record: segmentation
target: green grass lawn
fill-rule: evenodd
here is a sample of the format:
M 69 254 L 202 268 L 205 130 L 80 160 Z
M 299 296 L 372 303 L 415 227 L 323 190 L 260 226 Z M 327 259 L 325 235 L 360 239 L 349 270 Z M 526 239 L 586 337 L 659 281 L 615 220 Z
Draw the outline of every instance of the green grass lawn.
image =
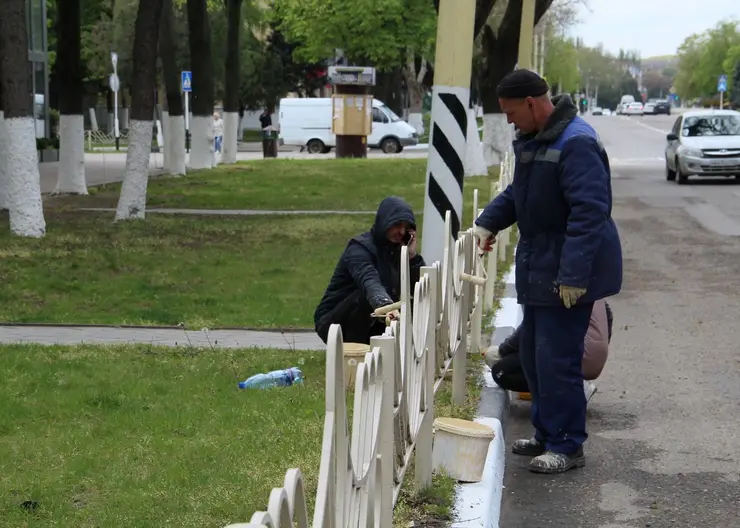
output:
M 426 173 L 426 159 L 362 159 L 300 160 L 278 159 L 238 163 L 233 165 L 223 165 L 211 170 L 195 171 L 182 178 L 160 177 L 151 179 L 148 188 L 148 207 L 212 209 L 309 210 L 375 210 L 379 202 L 386 196 L 397 195 L 407 200 L 418 214 L 423 210 Z M 47 203 L 72 207 L 115 207 L 120 193 L 120 183 L 90 188 L 91 197 L 52 197 L 47 199 Z M 492 175 L 464 178 L 464 204 L 472 203 L 473 188 L 477 188 L 486 201 L 490 194 L 490 182 L 496 173 L 492 171 Z
M 165 527 L 219 528 L 234 522 L 247 522 L 254 511 L 266 509 L 271 488 L 282 484 L 286 469 L 299 466 L 306 478 L 308 500 L 313 504 L 320 458 L 324 410 L 324 357 L 322 353 L 264 350 L 223 351 L 137 346 L 107 347 L 46 347 L 25 345 L 0 347 L 0 371 L 4 372 L 0 392 L 0 526 L 139 527 Z M 240 376 L 299 365 L 307 379 L 303 385 L 264 391 L 239 391 L 231 364 L 232 357 Z M 38 503 L 34 512 L 20 505 L 26 501 Z
M 230 350 L 133 346 L 61 346 L 19 345 L 0 347 L 0 368 L 4 377 L 0 389 L 0 517 L 2 526 L 138 527 L 143 526 L 222 527 L 232 522 L 247 522 L 254 511 L 266 509 L 271 489 L 282 484 L 286 470 L 298 466 L 304 475 L 309 509 L 313 510 L 318 477 L 323 427 L 325 359 L 323 353 L 275 350 Z M 406 528 L 411 521 L 436 523 L 451 520 L 456 482 L 444 475 L 435 475 L 431 488 L 420 490 L 414 487 L 413 466 L 408 473 L 395 511 L 394 527 Z M 299 365 L 307 379 L 302 385 L 265 391 L 236 389 L 235 369 L 240 380 L 251 374 Z M 462 408 L 450 405 L 450 383 L 446 380 L 437 395 L 435 409 L 438 416 L 473 417 L 480 390 L 479 361 L 471 358 L 467 402 Z M 352 413 L 353 394 L 348 393 L 348 413 Z
M 31 322 L 176 325 L 182 322 L 193 328 L 226 326 L 259 327 L 313 327 L 313 313 L 348 239 L 370 227 L 373 216 L 320 216 L 178 217 L 150 215 L 145 221 L 113 223 L 111 214 L 46 211 L 47 235 L 42 239 L 25 239 L 9 235 L 7 229 L 0 229 L 0 320 L 7 322 Z

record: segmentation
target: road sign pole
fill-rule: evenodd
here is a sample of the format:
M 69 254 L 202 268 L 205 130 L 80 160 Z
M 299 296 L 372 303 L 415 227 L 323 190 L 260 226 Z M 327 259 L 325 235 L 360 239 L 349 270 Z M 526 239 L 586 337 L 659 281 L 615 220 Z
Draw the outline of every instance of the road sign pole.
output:
M 189 153 L 190 147 L 190 143 L 189 120 L 189 92 L 185 91 L 184 94 L 184 106 L 186 135 L 186 152 Z
M 722 90 L 720 93 L 720 99 L 719 108 L 722 109 L 723 109 L 723 96 L 724 92 Z

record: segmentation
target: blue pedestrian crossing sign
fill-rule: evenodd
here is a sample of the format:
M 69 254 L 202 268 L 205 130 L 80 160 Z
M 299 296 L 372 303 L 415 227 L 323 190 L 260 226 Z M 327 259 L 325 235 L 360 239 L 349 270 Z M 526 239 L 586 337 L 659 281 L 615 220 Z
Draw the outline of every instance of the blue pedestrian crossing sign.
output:
M 181 71 L 181 86 L 183 92 L 192 92 L 192 71 Z
M 720 92 L 726 92 L 727 90 L 727 76 L 725 75 L 720 75 L 718 80 L 717 91 Z

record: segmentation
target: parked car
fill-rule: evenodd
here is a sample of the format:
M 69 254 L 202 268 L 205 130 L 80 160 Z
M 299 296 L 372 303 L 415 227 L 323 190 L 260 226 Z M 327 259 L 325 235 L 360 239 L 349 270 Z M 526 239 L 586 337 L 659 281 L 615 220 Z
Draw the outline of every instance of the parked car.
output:
M 592 108 L 591 114 L 595 116 L 599 116 L 603 115 L 603 109 L 600 107 L 597 106 Z
M 628 104 L 623 110 L 623 115 L 640 115 L 640 116 L 644 115 L 644 111 L 643 104 L 639 102 L 634 102 Z
M 645 104 L 643 110 L 644 115 L 656 115 L 661 114 L 670 115 L 670 105 L 668 101 L 660 100 L 650 101 Z
M 604 109 L 602 113 L 603 113 L 604 116 L 610 116 L 612 115 L 612 111 L 609 109 Z
M 667 181 L 676 181 L 680 184 L 686 184 L 690 176 L 717 177 L 733 177 L 740 178 L 740 112 L 729 110 L 694 110 L 685 113 L 677 119 L 671 131 L 667 136 L 667 144 L 665 149 L 666 177 Z

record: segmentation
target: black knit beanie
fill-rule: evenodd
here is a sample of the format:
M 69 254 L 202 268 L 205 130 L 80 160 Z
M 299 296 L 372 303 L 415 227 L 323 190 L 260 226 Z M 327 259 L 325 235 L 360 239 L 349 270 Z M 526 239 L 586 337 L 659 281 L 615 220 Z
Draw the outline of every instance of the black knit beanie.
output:
M 549 87 L 546 81 L 533 71 L 526 69 L 516 69 L 508 74 L 502 79 L 497 88 L 497 97 L 507 99 L 522 99 L 528 97 L 536 97 L 544 95 L 548 92 Z

